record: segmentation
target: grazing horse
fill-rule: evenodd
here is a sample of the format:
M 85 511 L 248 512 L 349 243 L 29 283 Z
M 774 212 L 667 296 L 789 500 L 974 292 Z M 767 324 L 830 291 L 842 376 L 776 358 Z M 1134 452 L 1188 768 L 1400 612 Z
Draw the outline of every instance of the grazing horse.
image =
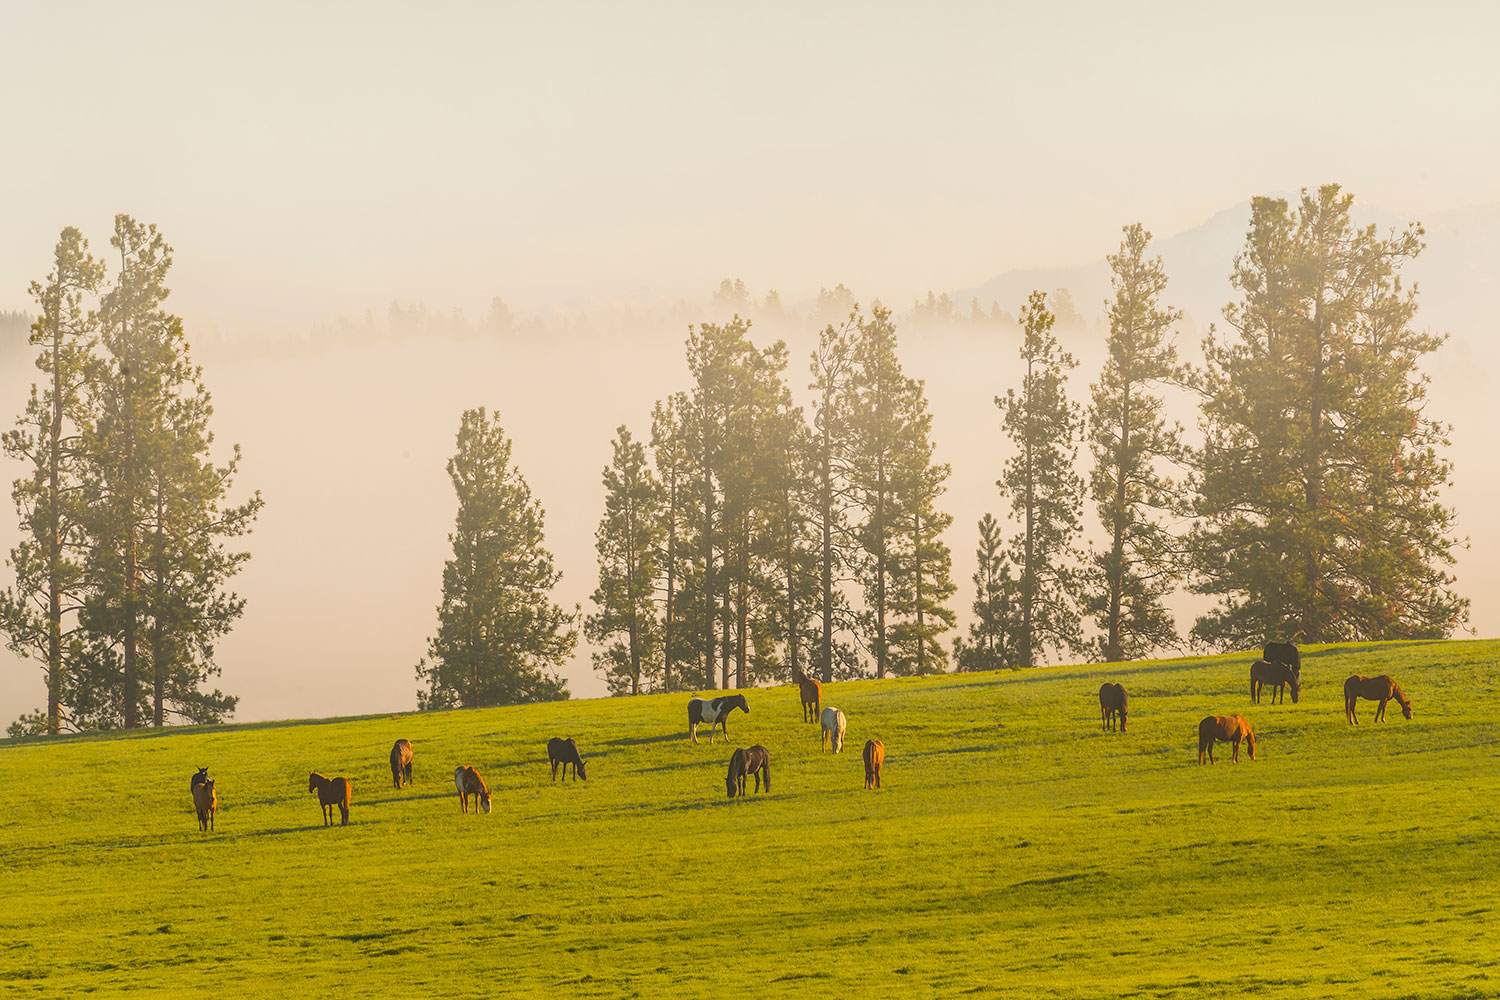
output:
M 475 797 L 476 815 L 481 811 L 488 815 L 491 810 L 491 796 L 486 784 L 476 769 L 471 766 L 459 766 L 454 773 L 455 785 L 461 799 L 461 806 L 463 813 L 468 814 L 468 798 L 471 794 Z
M 1116 717 L 1118 716 L 1119 732 L 1127 732 L 1128 712 L 1128 696 L 1123 686 L 1117 683 L 1105 682 L 1100 688 L 1098 693 L 1102 718 L 1102 730 L 1113 730 Z
M 769 754 L 764 746 L 756 745 L 749 748 L 740 748 L 735 751 L 731 758 L 726 779 L 728 797 L 733 798 L 737 795 L 746 796 L 747 777 L 752 773 L 755 777 L 755 792 L 760 793 L 762 776 L 764 776 L 765 792 L 770 793 Z
M 820 717 L 821 725 L 820 746 L 826 749 L 831 741 L 833 753 L 842 753 L 846 724 L 846 719 L 843 711 L 831 706 L 823 709 Z
M 712 745 L 715 726 L 722 729 L 727 740 L 727 716 L 737 707 L 748 714 L 749 709 L 744 694 L 725 696 L 709 700 L 696 698 L 689 701 L 688 716 L 690 740 L 697 744 L 696 729 L 700 723 L 710 723 L 710 744 Z
M 412 744 L 407 739 L 400 739 L 394 742 L 389 758 L 394 786 L 398 790 L 403 787 L 403 782 L 409 785 L 412 781 L 412 763 L 414 755 Z
M 821 705 L 821 683 L 810 677 L 798 668 L 792 667 L 794 680 L 799 688 L 804 722 L 816 722 Z
M 1250 689 L 1252 703 L 1259 703 L 1262 685 L 1272 688 L 1272 704 L 1276 704 L 1278 694 L 1284 704 L 1285 690 L 1289 686 L 1293 703 L 1298 703 L 1300 694 L 1300 675 L 1284 663 L 1261 659 L 1254 662 L 1250 668 Z
M 1300 631 L 1293 636 L 1292 641 L 1282 642 L 1275 641 L 1269 642 L 1263 647 L 1263 659 L 1275 663 L 1283 664 L 1291 669 L 1292 673 L 1296 675 L 1300 682 L 1301 662 L 1300 653 L 1294 641 L 1303 637 L 1306 633 Z
M 575 781 L 580 778 L 587 780 L 585 765 L 580 756 L 576 742 L 571 738 L 564 739 L 552 738 L 547 745 L 553 780 L 556 781 L 559 766 L 561 763 L 564 780 L 567 778 L 569 764 L 573 765 Z
M 1216 741 L 1233 742 L 1232 761 L 1238 762 L 1241 742 L 1248 742 L 1250 759 L 1256 760 L 1254 733 L 1248 721 L 1238 714 L 1231 716 L 1208 716 L 1199 723 L 1199 748 L 1198 763 L 1203 764 L 1205 753 L 1210 764 L 1214 764 L 1213 745 Z
M 879 789 L 881 785 L 881 779 L 885 749 L 883 742 L 877 739 L 871 739 L 864 745 L 863 756 L 865 767 L 865 781 L 864 788 L 869 789 Z
M 1383 721 L 1387 703 L 1394 698 L 1401 706 L 1403 716 L 1409 720 L 1413 717 L 1412 703 L 1389 675 L 1370 677 L 1356 674 L 1345 680 L 1344 688 L 1347 723 L 1357 724 L 1356 703 L 1361 698 L 1380 702 L 1373 721 Z
M 200 767 L 190 780 L 190 792 L 194 792 L 198 786 L 208 781 L 207 767 Z
M 193 786 L 193 795 L 195 807 L 201 831 L 212 831 L 217 804 L 214 780 L 206 779 Z
M 309 779 L 308 792 L 317 792 L 326 827 L 332 825 L 333 806 L 338 806 L 342 817 L 340 825 L 345 827 L 348 823 L 352 786 L 345 777 L 327 778 L 316 772 L 311 772 Z

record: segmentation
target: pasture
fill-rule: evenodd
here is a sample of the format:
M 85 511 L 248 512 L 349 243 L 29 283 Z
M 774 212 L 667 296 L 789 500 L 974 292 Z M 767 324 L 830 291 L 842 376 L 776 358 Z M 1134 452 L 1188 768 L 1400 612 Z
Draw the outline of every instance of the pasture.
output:
M 825 685 L 822 699 L 848 716 L 845 753 L 825 754 L 792 685 L 747 692 L 751 712 L 732 715 L 728 742 L 687 742 L 686 695 L 0 743 L 0 877 L 8 932 L 0 938 L 0 991 L 16 996 L 113 995 L 132 990 L 235 996 L 629 996 L 1194 997 L 1207 994 L 1360 998 L 1490 996 L 1500 993 L 1500 733 L 1500 641 L 1305 647 L 1301 704 L 1249 704 L 1249 654 Z M 1353 673 L 1394 675 L 1413 700 L 1416 718 L 1373 723 L 1375 703 L 1361 702 L 1359 727 L 1345 723 L 1342 682 Z M 1253 722 L 1260 760 L 1196 765 L 1197 724 L 1204 715 L 1237 713 Z M 724 775 L 733 748 L 764 743 L 776 772 L 775 792 L 728 800 Z M 350 826 L 324 828 L 307 779 L 311 770 L 353 781 Z M 493 794 L 492 814 L 461 814 L 452 775 L 459 763 L 477 766 Z M 1097 693 L 1102 679 L 1122 681 L 1130 695 L 1129 732 L 1102 733 Z M 588 781 L 551 781 L 547 739 L 571 735 L 586 758 Z M 200 834 L 188 783 L 205 763 L 218 786 L 216 830 Z M 393 790 L 388 755 L 398 736 L 414 742 L 413 786 Z M 883 790 L 865 791 L 861 747 L 873 736 L 886 743 Z

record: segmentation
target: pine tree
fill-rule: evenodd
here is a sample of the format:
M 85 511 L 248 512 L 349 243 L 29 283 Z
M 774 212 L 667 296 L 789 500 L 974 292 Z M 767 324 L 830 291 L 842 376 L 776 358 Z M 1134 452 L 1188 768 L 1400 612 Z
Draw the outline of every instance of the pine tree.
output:
M 985 671 L 998 670 L 1015 664 L 1018 628 L 1014 605 L 1016 582 L 1011 575 L 1000 524 L 987 512 L 978 523 L 979 541 L 976 553 L 977 567 L 973 580 L 977 595 L 972 606 L 974 620 L 970 623 L 968 639 L 955 638 L 955 659 L 961 671 Z
M 1442 339 L 1411 330 L 1417 300 L 1399 283 L 1399 269 L 1421 251 L 1420 225 L 1380 238 L 1373 227 L 1357 228 L 1350 218 L 1353 199 L 1332 184 L 1304 193 L 1295 211 L 1282 199 L 1255 198 L 1247 238 L 1231 278 L 1243 299 L 1226 307 L 1225 319 L 1237 336 L 1221 339 L 1213 330 L 1205 342 L 1204 411 L 1206 442 L 1198 461 L 1200 529 L 1194 539 L 1199 591 L 1219 598 L 1218 607 L 1198 620 L 1192 634 L 1202 643 L 1239 649 L 1301 630 L 1310 642 L 1445 636 L 1467 618 L 1467 602 L 1452 593 L 1453 511 L 1438 499 L 1451 467 L 1439 454 L 1448 430 L 1424 414 L 1426 380 L 1418 369 L 1420 358 L 1438 347 Z
M 952 523 L 952 516 L 936 508 L 951 471 L 949 465 L 934 463 L 930 416 L 920 382 L 912 381 L 902 417 L 907 442 L 897 459 L 896 471 L 899 542 L 892 577 L 892 595 L 899 620 L 893 629 L 892 672 L 919 675 L 942 672 L 946 666 L 946 654 L 938 638 L 954 626 L 955 615 L 947 605 L 956 589 L 951 579 L 951 552 L 941 536 Z
M 1163 516 L 1187 513 L 1180 486 L 1164 475 L 1160 465 L 1185 461 L 1180 427 L 1164 420 L 1160 388 L 1184 380 L 1169 333 L 1182 314 L 1159 304 L 1167 279 L 1159 257 L 1147 261 L 1145 252 L 1152 236 L 1138 223 L 1126 227 L 1119 253 L 1109 256 L 1115 295 L 1109 309 L 1109 353 L 1098 383 L 1094 384 L 1088 418 L 1089 441 L 1094 461 L 1089 490 L 1109 539 L 1109 548 L 1093 557 L 1094 588 L 1086 604 L 1101 632 L 1099 655 L 1107 662 L 1138 658 L 1158 647 L 1177 643 L 1177 633 L 1164 601 L 1182 578 L 1182 546 L 1162 521 Z
M 839 637 L 853 633 L 856 623 L 841 586 L 854 563 L 856 546 L 847 520 L 852 504 L 851 429 L 855 359 L 851 333 L 857 326 L 857 311 L 840 326 L 826 326 L 811 359 L 812 389 L 815 393 L 810 469 L 814 479 L 813 520 L 817 537 L 817 609 L 819 633 L 812 665 L 824 683 L 857 675 L 858 663 L 850 643 Z
M 690 629 L 698 619 L 691 602 L 696 589 L 689 584 L 693 567 L 692 553 L 698 550 L 691 533 L 693 498 L 702 495 L 693 485 L 693 465 L 684 438 L 680 415 L 689 405 L 686 395 L 678 392 L 664 403 L 658 402 L 653 410 L 652 447 L 657 479 L 661 486 L 663 501 L 661 543 L 656 558 L 661 569 L 662 691 L 697 690 L 707 686 L 707 680 L 691 664 L 694 649 Z
M 1012 516 L 1020 526 L 1010 545 L 1010 560 L 1018 571 L 1017 601 L 1020 624 L 1016 656 L 1020 667 L 1034 667 L 1049 649 L 1082 650 L 1077 602 L 1076 539 L 1080 523 L 1082 482 L 1074 468 L 1081 415 L 1066 396 L 1067 372 L 1077 365 L 1070 354 L 1061 350 L 1051 331 L 1055 318 L 1047 309 L 1045 293 L 1034 291 L 1020 317 L 1024 335 L 1020 354 L 1026 368 L 1021 387 L 994 400 L 1003 413 L 1003 427 L 1017 449 L 996 485 L 1011 500 Z
M 54 268 L 43 282 L 33 282 L 29 289 L 40 310 L 30 334 L 30 344 L 41 349 L 35 363 L 47 378 L 42 387 L 35 386 L 15 430 L 3 435 L 5 455 L 28 466 L 28 473 L 15 481 L 13 493 L 24 536 L 10 554 L 17 584 L 0 595 L 0 624 L 14 652 L 43 662 L 48 697 L 46 709 L 22 718 L 12 730 L 13 736 L 42 731 L 55 735 L 74 723 L 65 717 L 71 649 L 76 642 L 77 616 L 84 595 L 84 537 L 80 525 L 80 422 L 83 418 L 89 379 L 97 373 L 91 346 L 97 335 L 96 316 L 86 308 L 85 297 L 94 295 L 103 276 L 103 265 L 89 254 L 87 241 L 75 227 L 62 230 L 54 254 Z
M 868 320 L 860 319 L 854 349 L 855 371 L 849 419 L 851 484 L 864 514 L 857 533 L 863 552 L 858 575 L 863 586 L 866 608 L 865 643 L 875 657 L 875 677 L 884 679 L 890 668 L 891 646 L 891 576 L 895 569 L 895 542 L 901 519 L 897 480 L 898 462 L 909 441 L 905 420 L 913 384 L 903 373 L 896 350 L 897 334 L 888 309 L 876 305 Z
M 599 610 L 585 619 L 585 633 L 591 642 L 608 645 L 594 653 L 595 669 L 604 675 L 611 694 L 640 694 L 645 680 L 646 690 L 662 687 L 666 675 L 655 670 L 662 637 L 654 603 L 658 573 L 657 560 L 665 533 L 662 490 L 647 462 L 645 449 L 622 424 L 617 430 L 612 462 L 604 469 L 605 513 L 596 534 L 601 579 L 592 599 Z
M 455 454 L 446 467 L 460 501 L 454 531 L 449 537 L 454 556 L 445 564 L 437 632 L 429 641 L 429 655 L 417 664 L 416 677 L 427 689 L 418 692 L 419 710 L 516 704 L 567 698 L 566 683 L 556 672 L 577 645 L 573 616 L 551 601 L 550 595 L 561 576 L 544 544 L 544 513 L 517 468 L 511 465 L 512 444 L 483 407 L 463 412 Z

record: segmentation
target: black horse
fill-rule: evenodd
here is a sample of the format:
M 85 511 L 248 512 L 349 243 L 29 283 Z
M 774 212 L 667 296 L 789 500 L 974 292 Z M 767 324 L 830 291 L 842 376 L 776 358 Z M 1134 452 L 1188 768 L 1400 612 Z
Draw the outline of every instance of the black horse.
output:
M 764 778 L 765 790 L 768 794 L 770 790 L 769 765 L 769 753 L 763 745 L 756 745 L 749 748 L 738 748 L 731 757 L 726 780 L 728 798 L 746 795 L 747 776 L 751 774 L 755 775 L 755 792 L 760 793 L 762 774 Z
M 580 778 L 587 780 L 585 763 L 581 759 L 576 742 L 571 738 L 564 739 L 552 738 L 547 745 L 553 780 L 557 779 L 558 768 L 561 763 L 564 780 L 567 778 L 569 764 L 573 765 L 575 781 Z
M 199 785 L 207 783 L 209 781 L 207 773 L 208 767 L 200 767 L 190 780 L 190 792 L 194 792 Z
M 1263 649 L 1263 659 L 1272 663 L 1284 664 L 1300 679 L 1301 665 L 1300 653 L 1294 642 L 1267 642 Z
M 1128 714 L 1128 696 L 1123 686 L 1117 683 L 1105 682 L 1099 689 L 1099 697 L 1102 719 L 1102 728 L 1108 730 L 1114 729 L 1114 720 L 1118 716 L 1119 732 L 1127 731 Z

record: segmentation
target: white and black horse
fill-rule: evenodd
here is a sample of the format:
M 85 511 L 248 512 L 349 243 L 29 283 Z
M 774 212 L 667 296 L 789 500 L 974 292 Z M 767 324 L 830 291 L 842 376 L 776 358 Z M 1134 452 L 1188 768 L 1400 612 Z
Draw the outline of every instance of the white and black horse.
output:
M 748 714 L 749 709 L 744 695 L 733 695 L 710 699 L 691 699 L 688 706 L 689 737 L 692 742 L 697 744 L 696 729 L 700 723 L 710 723 L 710 744 L 712 744 L 714 728 L 721 727 L 727 739 L 727 717 L 734 708 L 739 708 Z

